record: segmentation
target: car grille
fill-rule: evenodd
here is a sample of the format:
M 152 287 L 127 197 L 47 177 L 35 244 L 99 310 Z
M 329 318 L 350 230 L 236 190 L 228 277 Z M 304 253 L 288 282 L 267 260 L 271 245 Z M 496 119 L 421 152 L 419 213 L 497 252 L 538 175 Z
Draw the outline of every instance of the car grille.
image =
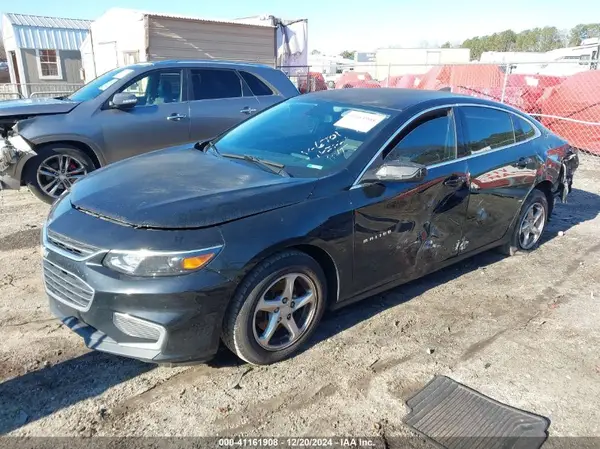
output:
M 80 311 L 87 311 L 94 297 L 94 291 L 89 285 L 79 278 L 71 273 L 44 259 L 43 264 L 43 269 L 44 281 L 47 292 L 56 299 Z
M 78 257 L 87 257 L 99 251 L 99 248 L 86 244 L 80 242 L 55 232 L 48 229 L 46 236 L 48 243 L 62 250 L 72 254 Z

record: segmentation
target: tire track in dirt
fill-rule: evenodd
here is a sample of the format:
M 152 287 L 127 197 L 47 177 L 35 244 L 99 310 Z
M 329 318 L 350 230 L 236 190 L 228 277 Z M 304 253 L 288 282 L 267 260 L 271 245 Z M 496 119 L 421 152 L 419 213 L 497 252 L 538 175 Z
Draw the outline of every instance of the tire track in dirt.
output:
M 269 400 L 252 405 L 252 411 L 247 413 L 243 412 L 234 413 L 218 419 L 213 422 L 213 425 L 221 429 L 217 431 L 217 436 L 221 436 L 222 432 L 226 431 L 228 435 L 243 434 L 248 431 L 254 429 L 264 422 L 267 417 L 279 411 L 296 412 L 309 406 L 320 402 L 336 393 L 338 389 L 334 384 L 330 383 L 320 384 L 308 389 L 301 394 L 298 394 L 298 389 L 294 388 Z

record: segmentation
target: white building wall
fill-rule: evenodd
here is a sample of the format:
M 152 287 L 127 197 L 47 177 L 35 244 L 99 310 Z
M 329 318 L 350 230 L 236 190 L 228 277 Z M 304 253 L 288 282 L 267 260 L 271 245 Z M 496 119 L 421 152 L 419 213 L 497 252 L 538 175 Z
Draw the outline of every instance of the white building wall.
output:
M 449 64 L 465 64 L 470 62 L 470 50 L 463 48 L 433 48 L 429 49 L 415 48 L 411 49 L 395 48 L 383 48 L 376 51 L 376 59 L 377 69 L 376 78 L 381 80 L 389 76 L 398 76 L 406 74 L 422 74 L 428 71 L 432 65 Z
M 146 58 L 146 37 L 144 23 L 144 14 L 135 11 L 113 7 L 91 24 L 90 34 L 81 47 L 82 61 L 85 72 L 86 83 L 104 73 L 117 67 L 127 65 L 131 62 L 127 57 L 131 55 L 137 55 L 138 62 L 144 62 Z

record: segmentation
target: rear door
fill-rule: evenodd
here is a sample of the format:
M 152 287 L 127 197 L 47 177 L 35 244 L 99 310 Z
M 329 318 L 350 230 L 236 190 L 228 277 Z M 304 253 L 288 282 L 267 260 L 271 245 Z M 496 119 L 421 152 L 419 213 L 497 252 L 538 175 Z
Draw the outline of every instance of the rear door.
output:
M 99 110 L 94 120 L 100 120 L 106 158 L 109 163 L 142 153 L 166 147 L 189 142 L 190 134 L 190 125 L 188 105 L 184 93 L 183 71 L 179 69 L 162 69 L 144 73 L 137 77 L 116 92 L 133 93 L 139 101 L 133 109 L 125 110 L 106 108 Z
M 539 131 L 525 119 L 502 109 L 474 105 L 458 107 L 458 111 L 464 133 L 467 151 L 470 155 L 467 159 L 471 178 L 470 185 L 470 195 L 466 221 L 464 226 L 465 242 L 462 249 L 467 251 L 476 249 L 499 240 L 503 237 L 525 198 L 535 182 L 537 169 L 542 162 L 536 154 L 534 139 L 539 135 Z
M 462 227 L 466 214 L 469 195 L 466 159 L 457 157 L 457 136 L 453 108 L 445 107 L 423 115 L 406 127 L 384 153 L 384 161 L 399 160 L 419 163 L 427 166 L 428 174 L 424 180 L 417 182 L 389 182 L 352 188 L 351 193 L 352 202 L 356 205 L 354 243 L 355 247 L 354 286 L 357 293 L 397 279 L 410 279 L 421 275 L 458 253 L 462 235 Z
M 202 68 L 194 68 L 190 71 L 190 89 L 191 135 L 193 141 L 210 139 L 255 114 L 259 110 L 260 105 L 256 97 L 245 87 L 242 79 L 238 74 L 236 70 L 230 69 Z

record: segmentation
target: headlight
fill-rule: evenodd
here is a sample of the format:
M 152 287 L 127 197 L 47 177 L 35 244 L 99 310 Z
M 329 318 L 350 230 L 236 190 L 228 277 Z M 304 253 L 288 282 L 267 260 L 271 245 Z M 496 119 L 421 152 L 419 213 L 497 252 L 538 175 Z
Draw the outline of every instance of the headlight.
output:
M 118 272 L 135 276 L 147 277 L 180 275 L 196 271 L 204 267 L 217 255 L 222 246 L 217 246 L 196 251 L 176 252 L 168 252 L 141 250 L 139 251 L 110 251 L 105 257 L 103 261 L 103 265 Z

